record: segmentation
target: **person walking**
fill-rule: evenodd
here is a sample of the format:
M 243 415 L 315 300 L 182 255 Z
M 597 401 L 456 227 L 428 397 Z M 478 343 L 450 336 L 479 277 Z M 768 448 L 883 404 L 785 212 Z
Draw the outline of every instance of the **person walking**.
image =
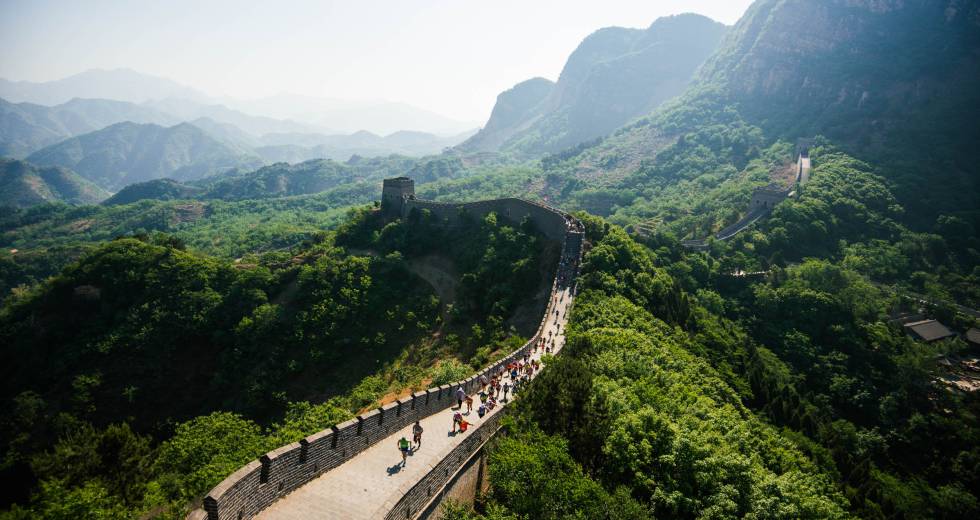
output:
M 453 418 L 453 426 L 451 434 L 456 432 L 457 426 L 461 424 L 463 420 L 462 414 L 458 411 L 454 413 Z
M 503 394 L 503 401 L 507 401 L 507 395 L 510 389 L 510 384 L 505 382 L 502 388 Z
M 457 408 L 460 409 L 462 408 L 463 401 L 467 395 L 462 387 L 458 387 L 456 393 L 456 397 L 458 405 Z
M 402 456 L 402 466 L 405 466 L 407 461 L 407 456 L 409 452 L 410 447 L 409 442 L 404 436 L 398 441 L 398 447 L 401 452 Z
M 413 427 L 413 441 L 416 445 L 416 447 L 420 447 L 421 445 L 422 434 L 424 430 L 423 429 L 420 424 L 420 421 L 416 421 Z
M 465 402 L 467 407 L 466 411 L 468 415 L 472 410 L 473 404 L 473 400 L 472 396 L 467 396 L 465 400 Z

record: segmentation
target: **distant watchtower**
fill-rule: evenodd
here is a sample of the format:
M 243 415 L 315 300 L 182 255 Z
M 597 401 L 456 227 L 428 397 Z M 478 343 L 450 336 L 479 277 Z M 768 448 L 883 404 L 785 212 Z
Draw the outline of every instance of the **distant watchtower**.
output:
M 415 194 L 414 187 L 414 181 L 407 177 L 395 177 L 397 178 L 384 179 L 383 184 L 381 207 L 382 214 L 386 217 L 391 218 L 396 218 L 401 216 L 405 198 L 414 198 Z
M 814 140 L 813 138 L 801 138 L 797 140 L 796 147 L 796 152 L 798 156 L 809 157 L 809 149 L 813 146 Z

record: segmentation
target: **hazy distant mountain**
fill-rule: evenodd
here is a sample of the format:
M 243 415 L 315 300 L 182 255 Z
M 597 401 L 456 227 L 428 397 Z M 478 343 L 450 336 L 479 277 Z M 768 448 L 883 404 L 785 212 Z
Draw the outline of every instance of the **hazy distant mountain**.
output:
M 338 161 L 347 161 L 351 156 L 373 157 L 386 156 L 392 154 L 414 156 L 436 154 L 463 141 L 475 132 L 471 131 L 448 137 L 444 137 L 422 132 L 404 131 L 396 132 L 384 137 L 365 131 L 358 132 L 348 135 L 296 134 L 270 134 L 262 137 L 260 141 L 266 145 L 256 147 L 255 151 L 268 162 L 300 162 L 315 159 L 332 159 Z
M 311 121 L 341 132 L 353 132 L 359 130 L 366 130 L 381 134 L 388 134 L 402 130 L 409 130 L 444 135 L 458 134 L 478 126 L 472 122 L 460 121 L 426 110 L 403 103 L 390 102 L 358 108 L 344 108 L 325 111 L 311 115 Z
M 462 146 L 466 149 L 476 151 L 488 151 L 495 150 L 515 134 L 526 129 L 529 125 L 538 119 L 544 110 L 544 101 L 553 91 L 555 83 L 544 78 L 534 78 L 520 83 L 510 89 L 499 94 L 490 117 L 485 126 Z
M 208 98 L 205 94 L 171 80 L 141 73 L 127 69 L 104 70 L 95 68 L 60 80 L 44 82 L 12 81 L 0 79 L 0 97 L 15 102 L 27 102 L 45 105 L 57 105 L 75 98 L 108 99 L 138 103 L 153 99 L 180 98 L 203 101 Z
M 455 135 L 479 126 L 476 122 L 458 120 L 404 103 L 381 101 L 357 101 L 284 94 L 252 100 L 221 100 L 228 106 L 246 112 L 299 121 L 329 129 L 331 133 L 351 133 L 363 130 L 382 135 L 404 130 L 416 131 L 444 136 Z
M 239 148 L 252 149 L 260 144 L 259 139 L 252 135 L 245 132 L 233 124 L 219 122 L 207 117 L 203 117 L 189 121 L 189 123 L 203 130 L 214 138 Z
M 27 102 L 49 106 L 64 103 L 74 98 L 109 99 L 140 104 L 149 102 L 150 106 L 184 121 L 206 117 L 221 123 L 232 124 L 255 137 L 270 133 L 350 133 L 365 130 L 383 135 L 402 130 L 412 130 L 445 136 L 457 134 L 479 125 L 470 121 L 460 121 L 426 110 L 403 103 L 380 101 L 356 101 L 284 94 L 251 100 L 216 98 L 171 80 L 126 69 L 107 70 L 95 69 L 62 79 L 46 82 L 12 81 L 0 78 L 0 97 L 12 102 Z
M 238 110 L 232 109 L 220 104 L 212 104 L 177 98 L 168 98 L 148 102 L 144 105 L 173 116 L 183 121 L 190 121 L 202 118 L 207 118 L 219 123 L 234 125 L 240 130 L 256 137 L 271 133 L 299 133 L 322 132 L 323 128 L 314 125 L 267 117 L 250 115 Z
M 167 177 L 183 180 L 198 179 L 214 173 L 238 167 L 251 168 L 259 166 L 262 162 L 247 151 L 215 139 L 196 126 L 186 123 L 170 127 L 123 122 L 52 145 L 30 155 L 27 160 L 36 164 L 67 167 L 108 190 L 115 191 L 131 183 Z
M 108 197 L 109 193 L 70 170 L 56 167 L 38 167 L 23 161 L 0 158 L 0 206 L 25 207 L 52 202 L 62 202 L 70 204 L 95 204 Z
M 550 88 L 546 80 L 529 80 L 502 94 L 485 129 L 461 146 L 462 150 L 483 151 L 503 148 L 534 155 L 559 150 L 607 134 L 634 118 L 646 114 L 668 99 L 681 93 L 690 82 L 695 71 L 718 46 L 727 27 L 700 15 L 687 14 L 661 18 L 644 30 L 613 27 L 602 29 L 587 37 L 569 57 L 556 84 Z
M 51 107 L 27 103 L 13 103 L 0 99 L 0 155 L 22 158 L 39 149 L 74 136 L 94 131 L 119 122 L 153 123 L 167 126 L 175 124 L 180 120 L 151 108 L 124 102 L 99 99 L 73 99 L 66 103 Z

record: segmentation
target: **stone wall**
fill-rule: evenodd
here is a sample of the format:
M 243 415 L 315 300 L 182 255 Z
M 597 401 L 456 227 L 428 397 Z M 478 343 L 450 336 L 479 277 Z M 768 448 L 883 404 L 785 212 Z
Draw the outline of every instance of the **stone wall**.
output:
M 467 215 L 480 220 L 491 212 L 514 223 L 519 223 L 526 217 L 532 220 L 540 232 L 551 240 L 562 241 L 566 235 L 568 215 L 561 211 L 536 202 L 515 198 L 507 198 L 467 203 L 445 203 L 415 199 L 407 199 L 403 206 L 403 218 L 414 209 L 429 211 L 446 226 L 458 225 Z
M 523 357 L 533 343 L 538 340 L 553 306 L 558 280 L 556 276 L 545 311 L 535 335 L 521 347 L 465 380 L 417 392 L 408 397 L 362 414 L 353 419 L 272 451 L 251 462 L 230 475 L 208 493 L 203 502 L 203 508 L 193 511 L 187 518 L 191 520 L 239 520 L 251 518 L 283 496 L 354 457 L 366 448 L 409 425 L 451 406 L 456 389 L 461 386 L 468 395 L 477 391 L 480 376 L 497 374 L 508 364 Z M 493 211 L 505 218 L 519 221 L 526 216 L 533 219 L 543 234 L 554 239 L 563 239 L 562 260 L 573 254 L 577 262 L 581 258 L 583 234 L 566 221 L 566 214 L 543 205 L 517 199 L 504 199 L 457 205 L 436 203 L 405 198 L 404 215 L 413 208 L 428 209 L 451 225 L 466 212 L 479 218 Z M 498 418 L 483 424 L 418 484 L 392 509 L 391 518 L 419 511 L 420 506 L 428 503 L 433 492 L 440 492 L 464 462 L 469 459 L 498 428 Z
M 443 504 L 450 501 L 457 503 L 473 503 L 480 494 L 486 493 L 490 489 L 489 482 L 488 465 L 486 444 L 470 457 L 444 487 L 441 493 L 437 494 L 430 504 L 417 515 L 418 520 L 440 520 L 443 516 Z

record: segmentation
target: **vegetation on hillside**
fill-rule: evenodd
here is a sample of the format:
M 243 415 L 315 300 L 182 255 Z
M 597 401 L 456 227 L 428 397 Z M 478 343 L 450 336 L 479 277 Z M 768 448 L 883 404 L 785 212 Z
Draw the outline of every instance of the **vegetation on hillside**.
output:
M 189 503 L 242 464 L 266 451 L 344 420 L 392 392 L 460 379 L 471 370 L 524 341 L 507 323 L 519 305 L 531 299 L 550 274 L 540 266 L 555 259 L 554 246 L 547 246 L 528 223 L 515 227 L 490 216 L 439 235 L 428 216 L 384 225 L 377 212 L 365 209 L 351 214 L 342 229 L 321 235 L 296 254 L 248 255 L 238 263 L 186 252 L 180 240 L 170 235 L 117 239 L 93 250 L 56 276 L 9 299 L 0 310 L 0 338 L 3 361 L 2 475 L 11 485 L 10 499 L 21 503 L 5 515 L 10 518 L 83 516 L 128 517 L 138 514 L 179 518 Z M 412 273 L 410 260 L 435 250 L 453 262 L 460 274 L 457 301 L 441 303 L 427 283 Z M 346 250 L 356 244 L 372 254 L 363 257 Z M 439 239 L 443 247 L 424 247 Z
M 108 197 L 109 193 L 69 170 L 53 167 L 37 167 L 22 161 L 0 158 L 0 208 L 21 208 L 48 203 L 83 204 L 96 204 Z
M 941 383 L 937 354 L 953 354 L 966 348 L 960 339 L 929 346 L 909 338 L 899 326 L 887 324 L 889 314 L 901 306 L 901 300 L 869 282 L 864 275 L 834 261 L 810 259 L 796 265 L 774 266 L 770 275 L 755 280 L 731 276 L 731 268 L 753 250 L 733 247 L 707 253 L 687 253 L 669 236 L 657 236 L 644 247 L 628 238 L 620 228 L 586 216 L 592 247 L 584 261 L 566 351 L 536 380 L 522 399 L 509 436 L 495 446 L 490 456 L 491 493 L 475 513 L 451 509 L 456 518 L 670 517 L 693 518 L 732 518 L 748 516 L 822 518 L 973 518 L 980 510 L 976 494 L 980 400 Z M 833 222 L 845 229 L 868 216 L 848 210 L 888 193 L 862 189 L 869 200 L 833 205 Z M 857 170 L 846 175 L 853 184 L 874 183 L 874 178 Z M 849 189 L 837 178 L 838 189 L 822 196 L 840 196 Z M 808 194 L 817 199 L 828 185 L 815 184 Z M 946 321 L 968 327 L 974 320 L 952 317 Z M 549 471 L 550 465 L 570 468 L 560 476 Z

